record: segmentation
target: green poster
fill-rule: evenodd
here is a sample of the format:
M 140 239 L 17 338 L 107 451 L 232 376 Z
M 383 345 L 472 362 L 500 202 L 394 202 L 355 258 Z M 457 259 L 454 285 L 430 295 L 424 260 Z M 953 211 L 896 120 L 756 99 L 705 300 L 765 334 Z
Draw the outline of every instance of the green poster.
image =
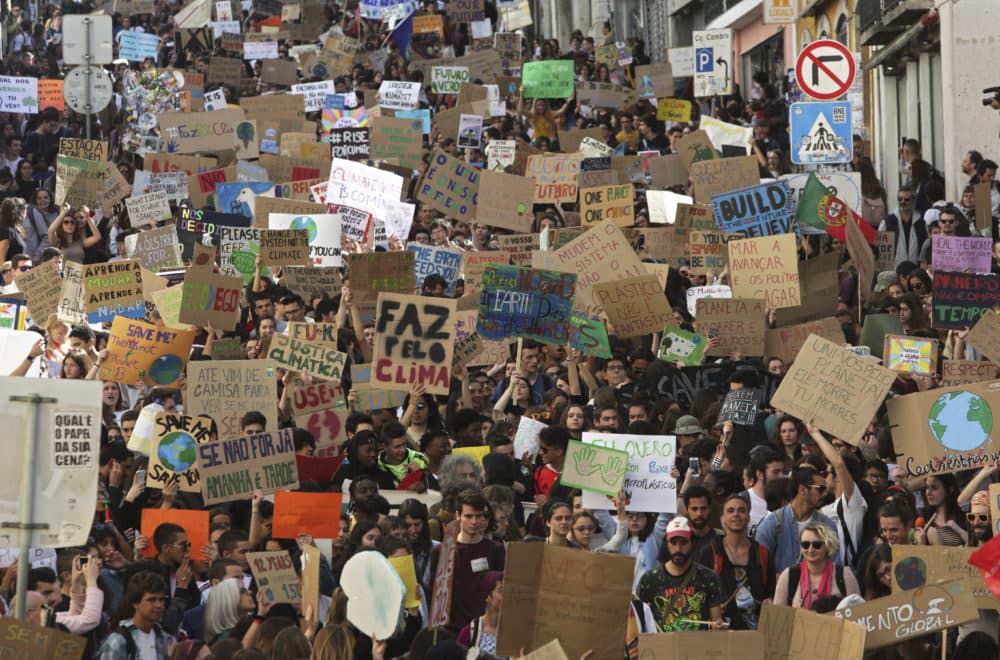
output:
M 524 64 L 522 68 L 522 81 L 525 98 L 545 98 L 568 99 L 574 95 L 574 63 L 570 60 L 547 60 L 549 61 L 529 62 Z

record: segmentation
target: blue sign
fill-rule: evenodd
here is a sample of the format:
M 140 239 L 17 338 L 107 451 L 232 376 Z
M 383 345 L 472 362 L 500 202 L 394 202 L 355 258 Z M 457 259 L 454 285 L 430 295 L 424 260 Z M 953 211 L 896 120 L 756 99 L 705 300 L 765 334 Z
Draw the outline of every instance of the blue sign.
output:
M 573 273 L 565 273 L 504 265 L 492 265 L 486 267 L 483 275 L 477 331 L 484 339 L 497 340 L 515 337 L 532 338 L 544 343 L 558 345 L 566 344 L 569 340 L 573 325 L 572 310 L 577 276 Z
M 723 231 L 739 233 L 748 238 L 776 235 L 790 232 L 794 220 L 795 204 L 791 189 L 787 179 L 740 189 L 734 191 L 712 196 L 713 213 L 716 224 Z
M 714 49 L 710 47 L 702 47 L 700 48 L 696 48 L 695 57 L 695 65 L 697 73 L 711 73 L 714 69 Z
M 131 62 L 141 62 L 148 58 L 157 59 L 160 39 L 157 35 L 123 29 L 119 34 L 119 57 L 126 59 Z
M 799 102 L 792 104 L 790 115 L 790 141 L 791 161 L 796 164 L 815 164 L 846 163 L 852 161 L 852 129 L 850 104 L 846 102 Z
M 455 249 L 420 245 L 415 243 L 407 244 L 407 250 L 415 253 L 414 264 L 417 288 L 422 290 L 424 281 L 428 275 L 435 273 L 439 274 L 445 279 L 447 286 L 445 293 L 448 296 L 454 296 L 456 284 L 459 277 L 463 254 L 461 250 Z

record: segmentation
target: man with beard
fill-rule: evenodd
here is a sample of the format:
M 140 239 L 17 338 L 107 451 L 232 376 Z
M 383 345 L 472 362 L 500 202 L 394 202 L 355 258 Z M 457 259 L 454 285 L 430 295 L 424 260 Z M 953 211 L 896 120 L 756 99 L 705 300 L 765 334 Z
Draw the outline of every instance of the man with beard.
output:
M 782 478 L 784 462 L 780 454 L 767 446 L 759 446 L 751 450 L 749 463 L 747 468 L 748 478 L 753 483 L 747 490 L 743 492 L 750 504 L 748 536 L 754 536 L 756 529 L 759 524 L 768 513 L 767 502 L 765 496 L 765 486 L 770 481 Z
M 637 594 L 639 600 L 650 608 L 657 631 L 666 632 L 704 630 L 705 626 L 699 622 L 710 621 L 710 630 L 726 629 L 729 625 L 723 621 L 721 607 L 722 599 L 719 580 L 712 570 L 693 561 L 691 553 L 692 531 L 688 518 L 676 517 L 667 525 L 665 545 L 660 555 L 661 566 L 646 572 L 640 579 Z M 649 622 L 640 622 L 640 630 L 649 631 L 652 627 Z
M 765 600 L 773 598 L 775 583 L 775 573 L 773 561 L 767 550 L 746 536 L 750 517 L 748 499 L 744 494 L 731 494 L 724 499 L 721 519 L 725 536 L 712 538 L 710 546 L 696 555 L 698 563 L 711 568 L 719 578 L 725 599 L 724 614 L 735 630 L 756 630 L 761 606 Z
M 796 468 L 793 472 L 792 478 L 796 491 L 794 498 L 789 504 L 780 509 L 771 512 L 765 517 L 756 530 L 755 541 L 767 547 L 775 562 L 775 570 L 779 573 L 797 562 L 801 554 L 799 538 L 799 529 L 807 522 L 821 522 L 836 530 L 835 524 L 819 511 L 828 489 L 825 476 L 809 466 Z M 833 558 L 834 563 L 841 563 L 839 550 Z
M 721 535 L 720 531 L 710 526 L 709 519 L 711 508 L 711 494 L 704 486 L 695 485 L 688 488 L 683 495 L 686 516 L 689 522 L 692 531 L 690 555 L 694 557 L 700 557 L 705 549 L 711 546 L 712 540 Z
M 977 491 L 971 498 L 970 510 L 967 516 L 971 532 L 969 545 L 973 547 L 981 546 L 993 538 L 990 503 L 988 493 L 984 491 Z

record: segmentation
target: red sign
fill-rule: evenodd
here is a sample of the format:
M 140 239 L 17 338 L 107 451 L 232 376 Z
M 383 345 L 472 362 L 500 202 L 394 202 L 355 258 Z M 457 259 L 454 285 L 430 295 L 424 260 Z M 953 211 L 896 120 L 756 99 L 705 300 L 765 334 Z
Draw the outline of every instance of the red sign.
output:
M 809 44 L 802 49 L 796 61 L 795 71 L 797 83 L 804 93 L 814 99 L 827 101 L 838 99 L 846 93 L 853 83 L 856 75 L 856 65 L 853 55 L 844 45 L 832 40 L 819 40 Z

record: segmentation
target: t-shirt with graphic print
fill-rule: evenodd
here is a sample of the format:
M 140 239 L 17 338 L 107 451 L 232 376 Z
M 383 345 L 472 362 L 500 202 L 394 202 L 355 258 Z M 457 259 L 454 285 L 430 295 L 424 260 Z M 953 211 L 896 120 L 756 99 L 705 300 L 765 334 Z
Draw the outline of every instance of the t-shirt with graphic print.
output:
M 717 576 L 709 569 L 697 563 L 693 563 L 691 569 L 695 572 L 681 590 L 687 575 L 673 576 L 661 566 L 647 572 L 641 577 L 637 591 L 638 599 L 649 605 L 654 617 L 657 629 L 664 632 L 704 630 L 699 624 L 690 623 L 686 620 L 709 621 L 711 608 L 720 606 L 722 601 L 721 590 Z

